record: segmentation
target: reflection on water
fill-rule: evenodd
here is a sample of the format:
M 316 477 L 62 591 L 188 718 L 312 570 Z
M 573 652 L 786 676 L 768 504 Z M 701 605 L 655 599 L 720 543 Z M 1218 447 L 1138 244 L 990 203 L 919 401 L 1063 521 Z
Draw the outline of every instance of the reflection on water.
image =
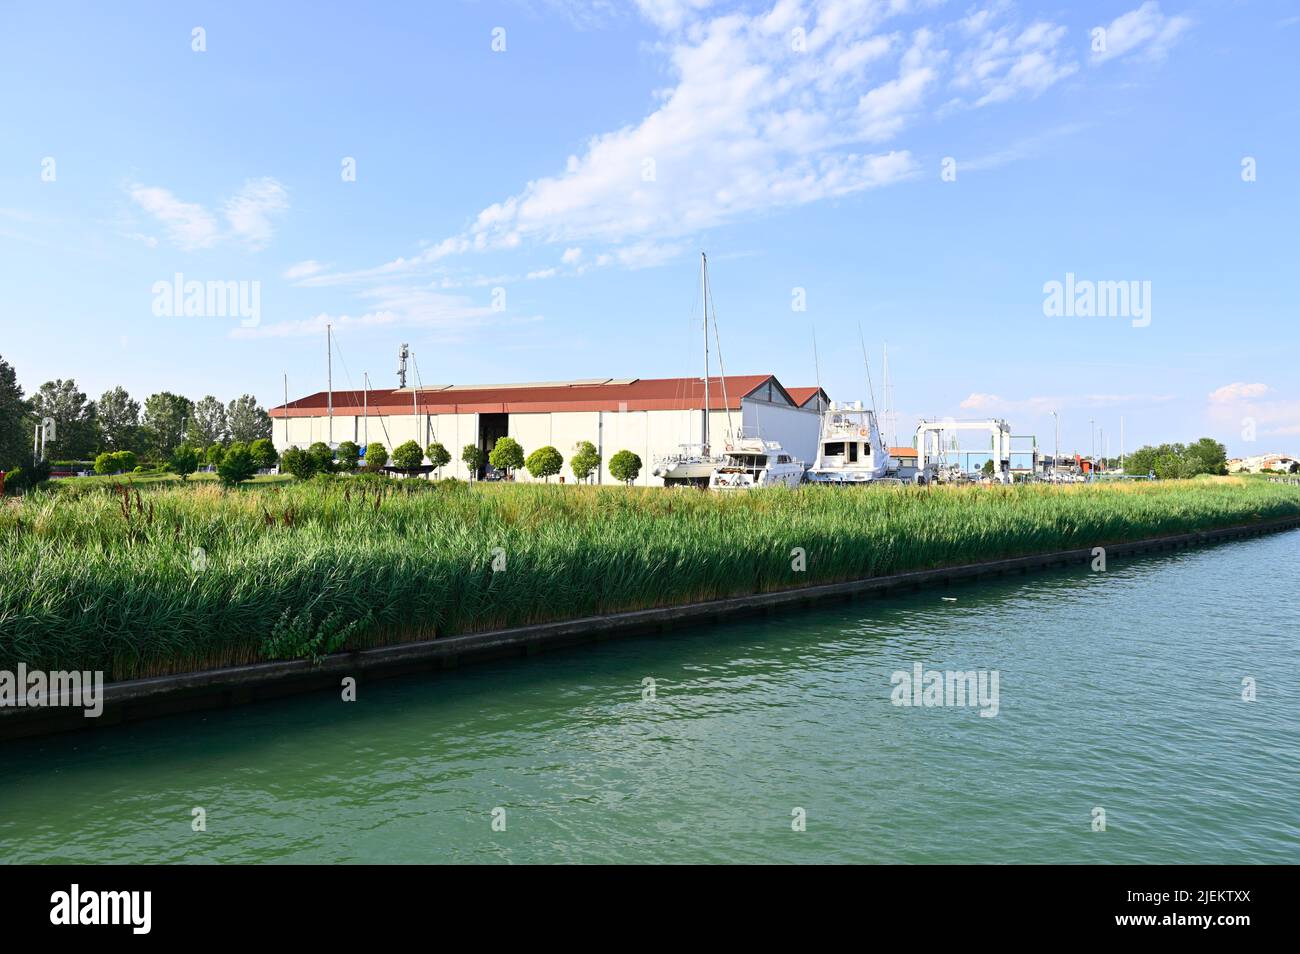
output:
M 1113 561 L 1107 573 L 1071 570 L 959 586 L 586 647 L 541 657 L 362 685 L 355 704 L 324 694 L 77 735 L 7 744 L 0 752 L 0 857 L 10 861 L 431 861 L 1300 862 L 1300 704 L 1296 700 L 1300 634 L 1300 532 L 1152 559 Z M 917 663 L 929 670 L 997 670 L 1000 690 L 998 716 L 981 719 L 978 708 L 892 706 L 891 674 Z M 191 832 L 192 808 L 206 809 L 207 832 Z M 1258 701 L 1240 699 L 1244 677 L 1257 680 Z M 1093 808 L 1105 808 L 1107 831 L 1091 831 Z M 806 810 L 807 831 L 790 828 L 795 808 Z M 492 830 L 494 808 L 504 808 L 505 831 Z

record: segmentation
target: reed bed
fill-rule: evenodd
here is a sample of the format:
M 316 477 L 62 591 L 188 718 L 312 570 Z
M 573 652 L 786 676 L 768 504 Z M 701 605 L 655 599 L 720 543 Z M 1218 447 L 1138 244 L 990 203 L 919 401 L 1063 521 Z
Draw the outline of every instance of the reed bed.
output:
M 115 679 L 188 671 L 276 658 L 288 658 L 593 614 L 639 609 L 1212 528 L 1300 514 L 1300 488 L 1257 482 L 1177 482 L 1122 485 L 768 490 L 735 495 L 613 487 L 384 484 L 346 480 L 227 491 L 211 485 L 99 490 L 78 495 L 36 495 L 0 507 L 0 668 L 101 669 Z M 806 572 L 792 570 L 793 548 L 806 552 Z

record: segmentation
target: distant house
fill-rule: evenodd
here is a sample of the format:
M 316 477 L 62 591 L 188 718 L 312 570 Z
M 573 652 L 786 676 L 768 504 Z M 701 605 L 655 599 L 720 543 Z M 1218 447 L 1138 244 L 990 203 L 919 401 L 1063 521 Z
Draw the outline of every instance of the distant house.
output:
M 1300 460 L 1290 455 L 1274 453 L 1234 459 L 1227 462 L 1228 473 L 1259 473 L 1265 471 L 1270 471 L 1288 473 L 1300 473 Z
M 906 467 L 916 468 L 918 456 L 916 448 L 899 446 L 889 448 L 891 470 Z

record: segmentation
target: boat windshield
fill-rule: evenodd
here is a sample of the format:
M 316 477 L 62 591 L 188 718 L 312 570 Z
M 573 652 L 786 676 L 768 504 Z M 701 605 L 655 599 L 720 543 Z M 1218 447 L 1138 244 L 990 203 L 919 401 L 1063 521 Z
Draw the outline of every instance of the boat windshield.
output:
M 737 454 L 733 453 L 726 456 L 722 469 L 729 471 L 741 470 L 756 473 L 764 469 L 767 465 L 767 455 L 759 454 Z

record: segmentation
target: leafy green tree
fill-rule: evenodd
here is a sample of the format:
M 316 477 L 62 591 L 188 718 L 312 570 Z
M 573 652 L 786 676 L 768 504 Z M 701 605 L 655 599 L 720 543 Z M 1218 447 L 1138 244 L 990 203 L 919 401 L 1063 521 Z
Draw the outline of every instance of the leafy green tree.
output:
M 525 458 L 523 448 L 516 440 L 508 436 L 503 436 L 498 439 L 488 458 L 492 468 L 505 473 L 508 477 L 514 470 L 525 466 Z
M 16 378 L 16 373 L 10 364 L 0 357 L 0 470 L 10 470 L 21 463 L 30 461 L 32 442 L 32 429 L 27 427 L 29 408 Z
M 1225 445 L 1208 437 L 1204 437 L 1189 446 L 1186 451 L 1186 459 L 1191 463 L 1195 474 L 1203 473 L 1218 475 L 1226 474 L 1227 470 L 1226 465 L 1227 457 Z
M 334 452 L 326 443 L 318 441 L 310 445 L 306 452 L 316 460 L 316 473 L 331 473 L 334 469 Z
M 263 469 L 269 469 L 275 467 L 279 457 L 270 438 L 258 438 L 249 447 L 249 452 L 256 467 Z
M 440 471 L 442 467 L 451 462 L 452 458 L 450 453 L 443 444 L 435 441 L 429 445 L 425 452 L 435 472 Z
M 221 463 L 218 468 L 218 473 L 222 483 L 229 488 L 249 480 L 256 475 L 257 466 L 249 449 L 241 443 L 237 443 L 225 454 Z
M 186 441 L 196 447 L 207 447 L 213 444 L 225 442 L 229 437 L 226 407 L 215 396 L 209 395 L 194 403 L 188 422 L 186 433 Z
M 151 395 L 145 400 L 142 424 L 145 445 L 156 459 L 167 459 L 183 441 L 186 423 L 193 409 L 192 402 L 187 398 L 164 391 Z
M 299 479 L 305 481 L 310 479 L 319 471 L 317 458 L 307 451 L 296 447 L 289 447 L 283 454 L 281 458 L 282 469 Z
M 534 451 L 528 458 L 526 462 L 527 469 L 534 478 L 541 478 L 549 483 L 549 477 L 559 474 L 563 464 L 563 457 L 555 447 L 547 445 Z
M 639 456 L 628 450 L 619 450 L 610 460 L 609 467 L 611 475 L 616 479 L 630 485 L 639 475 L 643 463 Z
M 206 463 L 215 467 L 219 466 L 225 453 L 225 447 L 220 444 L 213 444 L 206 449 L 204 457 Z
M 117 470 L 122 472 L 133 471 L 138 465 L 137 455 L 133 452 L 129 450 L 121 450 L 116 452 L 112 455 L 115 461 Z
M 410 440 L 394 448 L 392 455 L 393 466 L 406 470 L 411 471 L 417 468 L 422 464 L 424 457 L 424 451 L 416 441 Z
M 78 390 L 74 380 L 60 379 L 43 384 L 30 400 L 31 413 L 36 421 L 52 417 L 56 424 L 56 436 L 49 449 L 56 450 L 61 458 L 80 459 L 92 455 L 99 446 L 100 437 L 94 402 L 88 400 L 86 395 Z
M 589 441 L 582 441 L 578 443 L 576 451 L 570 459 L 570 467 L 577 481 L 586 481 L 600 468 L 601 458 L 595 445 Z
M 981 468 L 982 475 L 986 477 L 993 477 L 995 470 L 994 460 L 990 459 L 985 462 Z
M 171 469 L 181 477 L 182 481 L 186 480 L 188 476 L 196 471 L 198 466 L 198 456 L 196 451 L 186 443 L 177 447 L 170 456 L 169 462 Z
M 346 440 L 339 444 L 337 452 L 341 468 L 346 471 L 352 471 L 357 468 L 360 455 L 360 448 L 354 441 Z
M 255 397 L 245 394 L 229 403 L 226 413 L 227 426 L 231 440 L 249 443 L 263 437 L 268 438 L 272 436 L 271 418 L 265 410 L 257 404 Z
M 481 448 L 475 444 L 466 444 L 463 449 L 461 459 L 466 465 L 470 475 L 470 480 L 474 480 L 484 465 L 486 456 Z
M 105 475 L 115 473 L 119 470 L 117 458 L 115 454 L 111 452 L 103 452 L 95 457 L 93 468 L 96 474 L 101 475 Z
M 387 464 L 389 456 L 385 445 L 379 442 L 372 441 L 367 445 L 365 453 L 366 469 L 373 471 L 379 471 Z
M 115 451 L 138 448 L 140 439 L 140 403 L 130 398 L 126 390 L 119 386 L 103 393 L 97 403 L 97 415 L 101 445 Z

